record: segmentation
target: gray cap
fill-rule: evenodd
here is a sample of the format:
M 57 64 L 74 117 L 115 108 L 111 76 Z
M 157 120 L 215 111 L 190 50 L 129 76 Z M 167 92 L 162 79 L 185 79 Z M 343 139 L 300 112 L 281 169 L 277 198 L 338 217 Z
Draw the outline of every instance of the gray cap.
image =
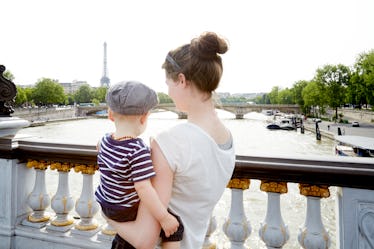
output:
M 107 93 L 106 98 L 106 102 L 109 107 L 113 112 L 125 115 L 138 115 L 145 114 L 153 108 L 158 104 L 158 100 L 156 92 L 147 86 L 139 82 L 135 81 L 123 81 L 111 86 Z

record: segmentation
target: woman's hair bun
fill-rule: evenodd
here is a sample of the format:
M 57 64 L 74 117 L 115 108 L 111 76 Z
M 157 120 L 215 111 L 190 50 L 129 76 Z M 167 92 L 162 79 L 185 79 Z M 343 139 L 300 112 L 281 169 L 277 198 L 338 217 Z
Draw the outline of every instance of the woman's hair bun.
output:
M 199 58 L 208 60 L 212 59 L 216 59 L 218 54 L 223 54 L 227 52 L 228 48 L 228 43 L 223 38 L 219 37 L 216 33 L 212 32 L 205 32 L 197 38 L 196 38 L 191 41 L 190 48 L 191 53 L 199 57 Z

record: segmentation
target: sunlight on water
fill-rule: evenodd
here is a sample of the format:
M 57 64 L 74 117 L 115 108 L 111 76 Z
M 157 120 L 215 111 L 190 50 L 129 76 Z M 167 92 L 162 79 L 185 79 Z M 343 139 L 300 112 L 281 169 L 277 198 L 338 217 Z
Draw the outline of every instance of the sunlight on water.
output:
M 232 132 L 237 155 L 300 156 L 317 156 L 321 155 L 326 156 L 333 155 L 333 141 L 326 139 L 317 142 L 314 134 L 307 131 L 303 134 L 298 131 L 270 130 L 265 128 L 270 117 L 259 113 L 249 113 L 241 120 L 236 120 L 234 115 L 225 111 L 217 110 L 219 115 Z M 90 144 L 95 145 L 103 134 L 113 131 L 114 127 L 113 122 L 105 119 L 86 119 L 74 121 L 51 123 L 44 126 L 22 129 L 17 135 L 28 135 L 45 140 L 79 144 Z M 288 193 L 281 196 L 282 217 L 290 232 L 290 239 L 284 249 L 293 249 L 300 248 L 297 241 L 298 230 L 304 225 L 306 210 L 306 197 L 299 195 L 298 184 L 288 183 Z M 264 243 L 259 239 L 258 232 L 261 223 L 265 219 L 267 200 L 267 194 L 259 190 L 260 180 L 251 180 L 250 190 L 244 191 L 244 203 L 245 213 L 252 226 L 252 232 L 246 243 L 246 247 L 265 249 Z M 217 229 L 213 237 L 219 249 L 230 248 L 230 243 L 222 231 L 222 226 L 229 214 L 231 193 L 229 189 L 226 189 L 214 212 L 217 222 Z M 148 143 L 150 137 L 167 128 L 186 121 L 177 119 L 177 115 L 169 112 L 151 113 L 146 132 L 140 136 Z M 330 187 L 331 198 L 321 200 L 321 209 L 323 216 L 323 222 L 330 235 L 332 242 L 331 248 L 335 249 L 335 214 L 334 209 L 336 187 Z M 72 173 L 70 179 L 71 193 L 76 200 L 81 192 L 82 175 Z M 57 172 L 48 170 L 47 175 L 47 182 L 48 192 L 52 196 L 57 191 L 58 177 Z M 95 174 L 94 179 L 96 186 L 99 179 L 98 174 Z M 97 214 L 97 219 L 103 222 L 101 216 Z M 71 215 L 77 215 L 73 211 Z

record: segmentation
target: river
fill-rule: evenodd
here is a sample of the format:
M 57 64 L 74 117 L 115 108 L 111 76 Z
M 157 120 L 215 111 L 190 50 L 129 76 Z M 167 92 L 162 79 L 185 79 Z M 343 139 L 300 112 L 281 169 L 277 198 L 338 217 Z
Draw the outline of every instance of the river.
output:
M 233 114 L 220 110 L 216 110 L 227 126 L 231 130 L 237 155 L 245 155 L 298 156 L 306 155 L 310 156 L 333 155 L 334 141 L 327 139 L 317 141 L 314 134 L 308 131 L 303 134 L 299 131 L 269 130 L 265 127 L 271 117 L 258 113 L 247 113 L 242 120 L 236 120 Z M 107 132 L 113 131 L 114 127 L 113 123 L 107 119 L 98 118 L 48 123 L 44 126 L 26 128 L 18 132 L 18 136 L 29 135 L 44 140 L 56 141 L 81 144 L 96 144 L 102 135 Z M 288 194 L 282 195 L 281 200 L 282 217 L 290 232 L 290 240 L 284 248 L 289 249 L 300 248 L 297 241 L 298 230 L 304 225 L 306 210 L 306 197 L 299 195 L 298 184 L 288 183 Z M 265 219 L 267 199 L 266 193 L 259 190 L 260 181 L 252 179 L 249 190 L 244 191 L 244 206 L 247 218 L 251 222 L 252 232 L 245 245 L 252 248 L 266 249 L 264 243 L 259 239 L 258 232 L 261 223 Z M 224 221 L 228 216 L 231 194 L 229 189 L 227 189 L 216 207 L 214 212 L 217 222 L 217 230 L 213 235 L 213 239 L 217 244 L 219 248 L 229 248 L 230 244 L 221 229 Z M 141 136 L 145 141 L 149 141 L 149 137 L 173 125 L 187 121 L 178 119 L 176 114 L 168 112 L 151 113 L 146 131 Z M 330 248 L 335 248 L 335 210 L 336 188 L 330 186 L 331 198 L 321 200 L 321 208 L 325 227 L 329 232 L 332 243 Z M 81 175 L 72 173 L 70 184 L 72 194 L 75 198 L 79 197 L 81 190 Z M 58 179 L 55 171 L 48 173 L 47 185 L 48 191 L 52 196 L 56 191 Z M 95 174 L 95 185 L 98 181 L 98 174 Z

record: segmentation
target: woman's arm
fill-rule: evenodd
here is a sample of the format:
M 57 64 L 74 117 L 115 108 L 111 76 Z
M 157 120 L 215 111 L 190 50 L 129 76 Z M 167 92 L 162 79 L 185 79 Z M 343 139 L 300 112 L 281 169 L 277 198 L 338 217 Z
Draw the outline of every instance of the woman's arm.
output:
M 123 238 L 136 248 L 145 248 L 147 249 L 154 248 L 158 240 L 160 232 L 160 225 L 147 208 L 140 202 L 137 218 L 135 221 L 129 222 L 117 222 L 110 220 L 108 222 L 118 233 Z M 156 176 L 152 178 L 152 183 L 162 203 L 163 203 L 166 207 L 170 199 L 173 180 L 173 174 L 165 157 L 159 146 L 155 140 L 151 140 L 151 155 Z

